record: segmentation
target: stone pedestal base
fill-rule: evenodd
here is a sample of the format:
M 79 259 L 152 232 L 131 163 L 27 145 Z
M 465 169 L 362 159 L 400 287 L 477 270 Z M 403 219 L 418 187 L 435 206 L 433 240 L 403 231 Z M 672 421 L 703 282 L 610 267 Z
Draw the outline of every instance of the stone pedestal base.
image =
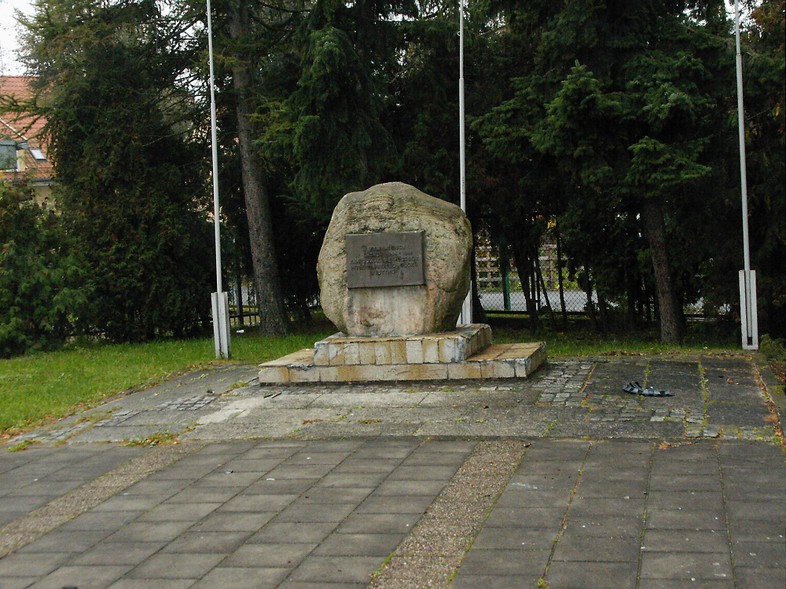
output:
M 527 378 L 546 360 L 546 347 L 544 342 L 515 344 L 491 344 L 491 330 L 487 324 L 473 324 L 458 327 L 455 331 L 428 335 L 374 338 L 368 337 L 347 337 L 339 333 L 316 343 L 313 349 L 305 349 L 261 365 L 259 375 L 260 382 L 266 384 L 333 382 L 358 382 Z
M 336 334 L 316 343 L 314 347 L 314 362 L 315 366 L 386 365 L 454 363 L 463 361 L 491 344 L 491 331 L 489 326 L 484 324 L 473 324 L 460 327 L 451 332 L 412 336 L 364 337 L 347 337 L 340 333 Z

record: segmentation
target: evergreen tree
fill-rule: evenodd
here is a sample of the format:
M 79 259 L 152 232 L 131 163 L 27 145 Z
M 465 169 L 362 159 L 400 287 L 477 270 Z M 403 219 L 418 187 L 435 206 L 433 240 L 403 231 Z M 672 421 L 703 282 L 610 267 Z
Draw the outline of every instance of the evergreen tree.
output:
M 235 96 L 236 125 L 246 217 L 260 320 L 260 332 L 267 334 L 282 334 L 288 330 L 288 320 L 280 285 L 278 260 L 276 255 L 269 187 L 263 172 L 262 162 L 255 149 L 256 132 L 253 117 L 256 106 L 254 101 L 255 89 L 254 83 L 255 79 L 252 57 L 259 45 L 252 42 L 253 33 L 251 8 L 241 0 L 230 3 L 228 9 L 229 33 L 232 40 L 232 79 Z
M 725 139 L 722 82 L 729 80 L 730 71 L 723 59 L 726 47 L 722 34 L 727 32 L 722 3 L 575 2 L 561 4 L 533 3 L 522 9 L 514 21 L 528 27 L 537 22 L 532 70 L 514 82 L 514 95 L 488 115 L 484 128 L 484 140 L 504 162 L 523 164 L 535 160 L 531 152 L 552 157 L 553 168 L 562 178 L 561 193 L 567 197 L 562 220 L 568 253 L 583 252 L 580 262 L 594 271 L 599 292 L 620 295 L 642 279 L 619 272 L 624 268 L 635 269 L 637 241 L 632 237 L 641 232 L 645 236 L 659 306 L 662 340 L 674 343 L 680 341 L 685 288 L 680 277 L 693 273 L 704 248 L 695 256 L 682 254 L 675 266 L 675 254 L 686 234 L 681 224 L 681 210 L 702 207 L 707 211 L 718 204 L 709 185 L 713 168 L 708 145 Z M 517 143 L 522 147 L 503 151 L 495 146 Z
M 750 243 L 753 269 L 757 271 L 757 289 L 759 296 L 759 318 L 761 331 L 770 333 L 773 337 L 786 338 L 786 218 L 786 84 L 785 75 L 786 3 L 782 0 L 766 0 L 753 10 L 748 26 L 743 32 L 743 43 L 747 153 Z M 732 301 L 737 287 L 734 270 L 742 267 L 740 234 L 730 265 L 730 274 L 725 275 L 728 295 Z M 739 227 L 739 216 L 733 221 Z
M 180 84 L 191 49 L 180 22 L 165 19 L 153 2 L 129 0 L 118 2 L 38 0 L 35 14 L 27 23 L 27 63 L 41 86 L 40 110 L 48 120 L 47 127 L 57 178 L 57 206 L 67 225 L 92 292 L 92 300 L 79 317 L 85 325 L 113 340 L 142 340 L 171 334 L 184 335 L 200 329 L 208 319 L 212 237 L 198 197 L 205 193 L 202 161 L 189 135 L 197 131 L 188 121 L 190 100 Z
M 6 357 L 35 349 L 46 349 L 61 345 L 73 332 L 75 320 L 90 298 L 83 271 L 69 251 L 67 238 L 59 218 L 51 211 L 34 204 L 32 191 L 23 186 L 0 180 L 0 357 Z

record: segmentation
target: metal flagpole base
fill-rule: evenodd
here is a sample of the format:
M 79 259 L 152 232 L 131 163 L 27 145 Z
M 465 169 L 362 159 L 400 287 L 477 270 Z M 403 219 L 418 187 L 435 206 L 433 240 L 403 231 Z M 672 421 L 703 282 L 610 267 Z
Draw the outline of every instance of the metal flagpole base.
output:
M 739 270 L 741 331 L 742 333 L 742 348 L 748 350 L 759 350 L 758 322 L 757 317 L 756 282 L 755 271 L 752 270 L 748 271 L 748 278 L 746 281 L 746 270 Z
M 230 325 L 228 307 L 228 293 L 224 292 L 215 292 L 211 294 L 214 339 L 216 359 L 228 359 L 230 356 Z

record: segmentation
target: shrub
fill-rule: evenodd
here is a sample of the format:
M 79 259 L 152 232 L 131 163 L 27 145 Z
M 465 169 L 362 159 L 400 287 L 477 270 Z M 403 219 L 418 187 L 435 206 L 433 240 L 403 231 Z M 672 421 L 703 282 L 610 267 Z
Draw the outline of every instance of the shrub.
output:
M 66 235 L 58 218 L 53 212 L 34 204 L 31 191 L 25 186 L 0 181 L 0 357 L 7 357 L 34 349 L 50 348 L 61 344 L 72 331 L 73 322 L 88 296 L 84 287 L 83 272 L 68 251 Z

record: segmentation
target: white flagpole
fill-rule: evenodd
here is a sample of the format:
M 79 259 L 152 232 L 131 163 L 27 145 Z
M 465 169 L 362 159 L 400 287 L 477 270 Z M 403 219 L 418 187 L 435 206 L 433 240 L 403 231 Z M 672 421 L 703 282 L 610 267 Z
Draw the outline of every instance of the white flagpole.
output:
M 216 358 L 230 358 L 230 336 L 227 294 L 223 292 L 221 251 L 220 242 L 220 217 L 218 175 L 217 135 L 214 71 L 213 58 L 212 29 L 212 13 L 210 0 L 206 0 L 207 6 L 207 20 L 210 98 L 212 169 L 214 212 L 215 257 L 216 271 L 216 292 L 212 294 L 212 306 L 214 339 Z
M 465 168 L 465 115 L 464 92 L 464 47 L 463 43 L 464 37 L 464 0 L 459 0 L 460 25 L 459 32 L 459 128 L 460 182 L 460 207 L 466 214 L 466 191 Z M 470 289 L 463 303 L 460 318 L 460 323 L 465 325 L 472 323 L 472 310 L 471 306 L 472 284 L 470 279 Z
M 751 272 L 748 223 L 748 209 L 744 117 L 742 59 L 740 35 L 740 19 L 739 0 L 735 0 L 735 26 L 737 94 L 739 148 L 742 214 L 744 268 L 740 274 L 740 291 L 742 335 L 742 349 L 758 349 L 759 345 L 756 305 L 757 306 L 755 282 L 755 273 Z

